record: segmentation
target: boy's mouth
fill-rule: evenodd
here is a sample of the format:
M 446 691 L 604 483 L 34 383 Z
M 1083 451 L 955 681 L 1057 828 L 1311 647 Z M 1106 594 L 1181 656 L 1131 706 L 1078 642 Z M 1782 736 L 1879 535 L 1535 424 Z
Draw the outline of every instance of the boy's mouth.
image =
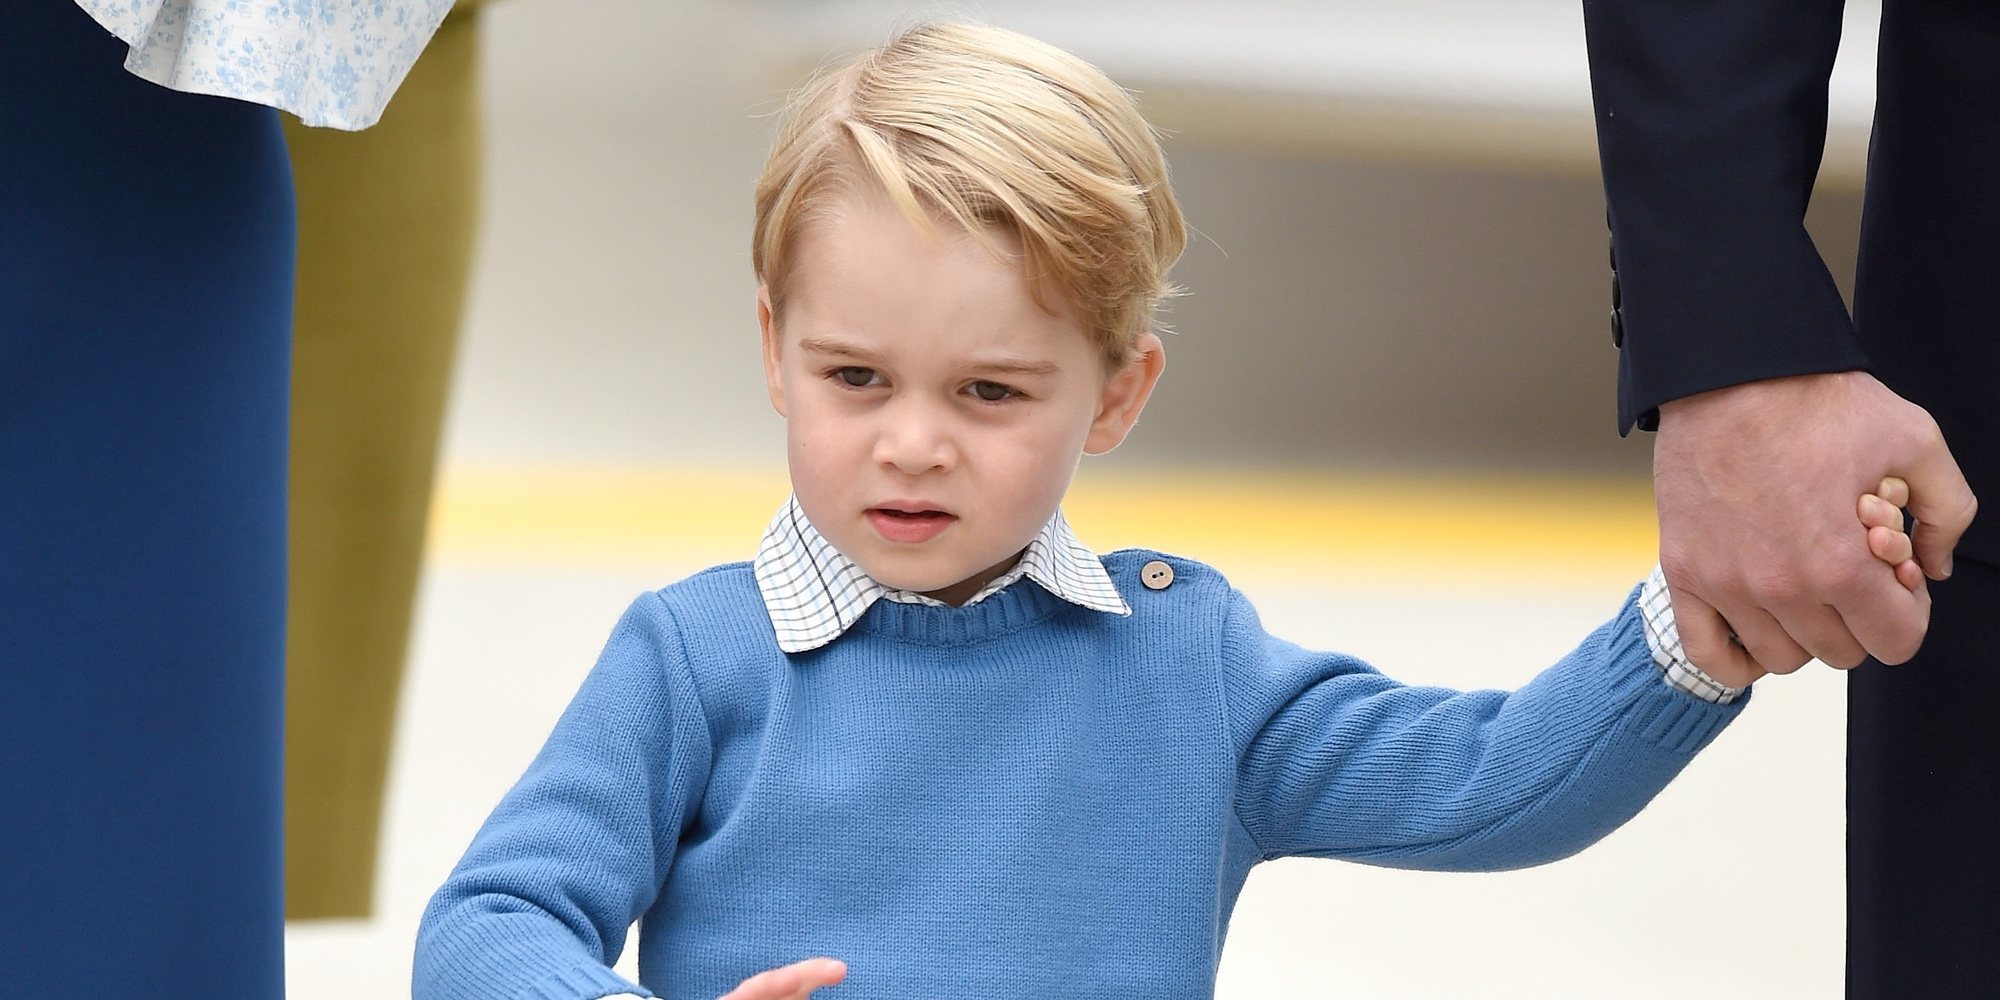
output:
M 957 520 L 956 516 L 940 509 L 910 505 L 895 505 L 868 508 L 866 516 L 879 535 L 891 542 L 915 543 L 927 541 L 941 533 Z

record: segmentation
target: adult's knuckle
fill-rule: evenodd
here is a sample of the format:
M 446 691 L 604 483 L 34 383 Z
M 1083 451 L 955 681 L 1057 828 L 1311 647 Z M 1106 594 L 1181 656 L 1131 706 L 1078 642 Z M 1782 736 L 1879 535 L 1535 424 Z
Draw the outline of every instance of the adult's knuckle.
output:
M 1924 640 L 1927 629 L 1927 615 L 1921 615 L 1915 618 L 1891 621 L 1879 635 L 1871 637 L 1868 652 L 1876 660 L 1885 664 L 1900 664 L 1914 657 Z
M 1671 587 L 1680 590 L 1697 591 L 1699 587 L 1697 576 L 1698 561 L 1685 546 L 1676 545 L 1671 547 L 1663 545 L 1660 552 L 1660 563 L 1663 576 Z
M 1890 418 L 1883 426 L 1884 434 L 1878 439 L 1902 450 L 1905 454 L 1928 452 L 1945 444 L 1942 431 L 1934 417 L 1923 407 L 1909 400 L 1897 398 L 1895 406 L 1888 412 Z
M 1705 632 L 1699 634 L 1683 629 L 1680 635 L 1683 651 L 1688 658 L 1696 664 L 1718 662 L 1726 655 L 1729 645 L 1727 640 L 1712 636 Z
M 1810 660 L 1810 655 L 1791 641 L 1774 636 L 1760 640 L 1751 640 L 1746 647 L 1746 651 L 1759 666 L 1770 673 L 1785 674 L 1795 672 Z
M 1917 422 L 1918 445 L 1926 451 L 1937 451 L 1948 450 L 1948 445 L 1941 427 L 1933 416 L 1927 411 L 1919 409 L 1922 418 Z
M 1806 594 L 1806 574 L 1783 566 L 1772 566 L 1756 570 L 1746 575 L 1740 588 L 1757 604 L 1764 607 L 1794 604 Z
M 1907 637 L 1892 637 L 1879 642 L 1870 651 L 1870 655 L 1881 664 L 1896 665 L 1904 663 L 1913 658 L 1921 642 L 1921 636 L 1914 640 Z
M 1968 489 L 1958 504 L 1953 516 L 1955 522 L 1961 524 L 1969 524 L 1977 515 L 1979 504 L 1977 497 Z
M 1827 556 L 1817 559 L 1805 578 L 1815 581 L 1815 585 L 1823 594 L 1833 597 L 1836 603 L 1845 603 L 1870 592 L 1872 580 L 1866 570 L 1875 568 L 1860 559 Z

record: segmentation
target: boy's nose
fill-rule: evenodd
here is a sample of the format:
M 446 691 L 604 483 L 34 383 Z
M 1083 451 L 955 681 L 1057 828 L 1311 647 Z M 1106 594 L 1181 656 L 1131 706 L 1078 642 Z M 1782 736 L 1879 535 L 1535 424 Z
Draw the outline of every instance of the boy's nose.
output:
M 912 475 L 948 469 L 955 464 L 956 450 L 946 429 L 937 422 L 920 418 L 916 414 L 887 415 L 876 443 L 874 457 L 878 463 Z

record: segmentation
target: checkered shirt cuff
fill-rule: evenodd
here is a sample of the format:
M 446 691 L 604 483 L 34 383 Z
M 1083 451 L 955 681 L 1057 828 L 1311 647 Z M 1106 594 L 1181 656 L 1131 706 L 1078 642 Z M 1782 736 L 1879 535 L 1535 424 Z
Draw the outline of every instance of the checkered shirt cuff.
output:
M 1688 660 L 1681 645 L 1668 591 L 1661 568 L 1656 565 L 1640 588 L 1639 606 L 1644 622 L 1644 633 L 1655 663 L 1670 686 L 1709 702 L 1727 705 L 1738 699 L 1745 690 L 1718 682 Z

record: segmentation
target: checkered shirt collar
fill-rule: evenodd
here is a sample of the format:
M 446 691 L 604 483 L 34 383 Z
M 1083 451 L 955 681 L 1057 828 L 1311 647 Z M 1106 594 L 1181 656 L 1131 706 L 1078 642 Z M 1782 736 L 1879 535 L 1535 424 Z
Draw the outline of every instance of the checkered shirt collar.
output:
M 816 530 L 792 496 L 776 514 L 762 540 L 754 566 L 756 579 L 781 650 L 791 654 L 823 647 L 846 632 L 879 599 L 944 606 L 941 602 L 910 591 L 892 590 L 872 579 L 858 564 L 840 552 Z M 1059 509 L 1028 545 L 1017 565 L 969 599 L 970 606 L 1026 577 L 1059 598 L 1088 609 L 1124 616 L 1132 613 L 1097 555 L 1076 538 Z

